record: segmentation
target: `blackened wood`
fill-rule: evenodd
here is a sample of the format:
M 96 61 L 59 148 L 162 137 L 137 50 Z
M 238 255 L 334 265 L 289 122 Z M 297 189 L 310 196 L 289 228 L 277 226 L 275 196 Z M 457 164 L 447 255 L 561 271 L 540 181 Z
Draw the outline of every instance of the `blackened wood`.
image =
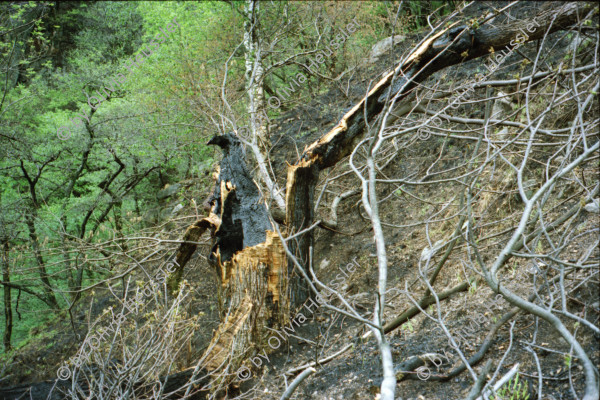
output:
M 207 144 L 219 146 L 223 152 L 223 157 L 220 166 L 220 172 L 211 201 L 216 202 L 216 207 L 213 212 L 221 217 L 222 222 L 216 234 L 217 241 L 212 253 L 219 248 L 222 262 L 228 261 L 234 253 L 244 248 L 265 242 L 267 230 L 272 230 L 267 210 L 261 195 L 246 166 L 244 152 L 239 140 L 232 134 L 227 134 L 213 137 Z M 222 200 L 221 189 L 221 182 L 230 183 L 234 186 L 233 193 Z

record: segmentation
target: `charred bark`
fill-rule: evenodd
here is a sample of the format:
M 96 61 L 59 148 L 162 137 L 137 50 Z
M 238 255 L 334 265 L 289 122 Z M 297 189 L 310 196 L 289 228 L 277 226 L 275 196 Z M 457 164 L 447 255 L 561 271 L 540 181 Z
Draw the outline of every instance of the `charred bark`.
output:
M 223 153 L 218 180 L 212 198 L 214 205 L 213 214 L 222 215 L 221 227 L 217 233 L 217 242 L 213 248 L 212 255 L 218 248 L 220 252 L 222 261 L 228 261 L 234 253 L 247 247 L 251 247 L 265 241 L 267 231 L 272 229 L 267 211 L 258 189 L 251 176 L 245 163 L 243 150 L 239 140 L 232 133 L 220 136 L 216 136 L 207 143 L 211 145 L 217 145 L 222 149 Z M 223 184 L 228 194 L 224 193 Z
M 186 233 L 184 241 L 196 241 L 209 226 L 213 231 L 214 242 L 208 258 L 210 264 L 215 268 L 219 283 L 219 307 L 222 315 L 221 322 L 204 356 L 206 370 L 212 375 L 211 387 L 216 391 L 218 387 L 225 388 L 231 383 L 231 376 L 241 365 L 242 361 L 265 347 L 269 332 L 266 327 L 276 328 L 288 321 L 289 312 L 284 248 L 279 238 L 273 230 L 264 201 L 246 166 L 243 149 L 238 139 L 231 134 L 213 137 L 208 144 L 218 146 L 224 151 L 214 191 L 209 201 L 211 206 L 210 216 L 191 226 Z M 178 286 L 185 265 L 195 250 L 197 245 L 190 243 L 182 243 L 176 257 L 179 266 L 170 279 L 170 288 L 174 290 Z
M 288 234 L 299 231 L 310 226 L 314 216 L 314 194 L 316 185 L 318 181 L 319 169 L 315 163 L 300 167 L 292 166 L 288 168 L 286 199 L 286 222 Z M 288 260 L 288 274 L 290 289 L 290 304 L 292 308 L 296 309 L 306 301 L 310 295 L 309 287 L 293 262 Z M 310 247 L 314 245 L 312 232 L 307 232 L 289 244 L 290 250 L 302 265 L 310 277 L 309 266 L 308 256 Z

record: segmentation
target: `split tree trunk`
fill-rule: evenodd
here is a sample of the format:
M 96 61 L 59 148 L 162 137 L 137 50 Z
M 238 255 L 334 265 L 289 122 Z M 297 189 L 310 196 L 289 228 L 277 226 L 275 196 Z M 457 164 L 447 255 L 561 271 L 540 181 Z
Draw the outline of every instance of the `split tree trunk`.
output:
M 208 261 L 214 266 L 218 278 L 221 319 L 221 323 L 203 357 L 205 361 L 204 370 L 212 375 L 212 391 L 219 387 L 226 388 L 244 361 L 266 347 L 268 338 L 271 334 L 267 328 L 277 329 L 289 320 L 289 311 L 287 287 L 287 273 L 283 245 L 271 225 L 265 204 L 245 164 L 243 151 L 238 139 L 232 134 L 214 137 L 209 143 L 220 147 L 224 151 L 214 192 L 210 200 L 212 206 L 210 216 L 191 226 L 185 236 L 185 241 L 197 241 L 203 232 L 210 227 L 215 239 Z M 175 291 L 181 279 L 184 266 L 195 250 L 196 244 L 183 243 L 175 257 L 179 266 L 169 281 L 169 288 Z

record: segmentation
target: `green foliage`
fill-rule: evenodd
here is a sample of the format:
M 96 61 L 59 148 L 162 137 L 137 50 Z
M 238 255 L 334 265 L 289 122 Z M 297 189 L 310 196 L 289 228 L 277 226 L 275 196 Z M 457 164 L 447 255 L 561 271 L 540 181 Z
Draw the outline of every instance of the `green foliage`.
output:
M 401 330 L 405 332 L 410 332 L 410 333 L 414 332 L 414 328 L 411 322 L 412 321 L 408 321 L 401 325 Z
M 477 289 L 477 280 L 473 278 L 472 278 L 468 280 L 469 284 L 469 294 L 473 295 L 476 293 Z
M 45 268 L 51 288 L 55 291 L 59 309 L 67 307 L 75 288 L 99 282 L 110 274 L 111 263 L 81 261 L 101 258 L 99 251 L 73 252 L 76 244 L 96 245 L 113 238 L 117 230 L 116 215 L 124 216 L 120 235 L 132 235 L 140 230 L 144 214 L 157 205 L 156 193 L 166 184 L 194 178 L 208 190 L 214 151 L 205 145 L 207 138 L 231 127 L 218 114 L 226 114 L 229 106 L 238 127 L 248 122 L 244 48 L 240 45 L 244 36 L 243 1 L 217 2 L 18 2 L 0 6 L 0 32 L 10 32 L 0 39 L 0 81 L 7 83 L 0 90 L 0 238 L 8 237 L 11 282 L 24 283 L 36 296 L 22 291 L 14 321 L 13 346 L 25 343 L 51 314 L 39 268 Z M 308 77 L 282 108 L 294 106 L 329 91 L 330 81 L 319 76 L 334 78 L 359 64 L 375 42 L 391 34 L 396 10 L 392 3 L 366 2 L 305 3 L 301 2 L 261 2 L 259 18 L 263 60 L 267 70 L 263 85 L 274 93 L 290 84 L 301 72 Z M 307 53 L 325 49 L 356 17 L 360 27 L 311 74 L 301 65 L 308 62 Z M 177 28 L 163 44 L 130 74 L 123 66 L 176 18 Z M 127 74 L 127 80 L 93 111 L 86 96 L 107 85 L 117 73 Z M 57 128 L 72 126 L 72 137 L 64 141 L 57 138 Z M 409 4 L 422 25 L 425 7 Z M 76 126 L 73 122 L 79 113 L 90 119 Z M 273 119 L 285 110 L 276 110 L 269 113 Z M 33 252 L 34 243 L 40 247 L 39 256 Z M 429 7 L 438 8 L 442 2 L 433 2 Z M 83 281 L 76 282 L 79 271 Z M 33 222 L 27 225 L 25 215 Z M 13 310 L 16 295 L 13 289 Z
M 187 85 L 180 80 L 185 71 L 179 70 L 183 48 L 208 48 L 206 44 L 186 43 L 184 33 L 180 32 L 136 70 L 110 100 L 102 103 L 93 115 L 83 91 L 90 93 L 104 85 L 118 72 L 122 72 L 124 63 L 177 15 L 183 27 L 202 26 L 208 38 L 210 26 L 195 23 L 194 9 L 184 4 L 162 3 L 85 3 L 51 4 L 42 8 L 30 3 L 14 4 L 7 8 L 0 8 L 0 17 L 10 10 L 12 20 L 28 17 L 31 30 L 23 33 L 23 55 L 20 60 L 19 84 L 2 88 L 0 135 L 0 237 L 10 237 L 9 254 L 11 282 L 26 282 L 27 288 L 41 295 L 45 292 L 39 279 L 38 262 L 32 253 L 32 239 L 23 216 L 32 215 L 41 257 L 53 289 L 70 291 L 75 283 L 76 271 L 65 269 L 65 259 L 59 250 L 69 245 L 70 238 L 79 238 L 94 243 L 112 239 L 116 230 L 114 210 L 106 214 L 106 210 L 114 205 L 112 196 L 102 186 L 119 169 L 115 156 L 126 166 L 110 185 L 111 193 L 121 197 L 121 214 L 132 221 L 124 224 L 122 234 L 127 235 L 139 230 L 141 224 L 132 220 L 139 205 L 153 205 L 163 183 L 157 180 L 156 172 L 162 171 L 173 183 L 190 176 L 193 166 L 212 157 L 194 125 L 194 115 L 181 105 L 188 100 L 173 90 Z M 26 292 L 21 292 L 18 315 L 14 311 L 13 346 L 21 345 L 51 313 L 47 313 L 48 304 Z M 69 124 L 78 112 L 90 116 L 90 127 L 74 125 L 72 138 L 66 141 L 58 140 L 56 133 L 58 127 Z M 94 272 L 86 270 L 81 285 L 95 283 L 106 276 L 106 263 L 95 263 Z M 5 81 L 11 54 L 11 44 L 1 41 L 0 49 L 0 78 Z M 62 297 L 57 295 L 59 308 L 68 306 Z M 51 50 L 60 44 L 61 54 Z M 13 289 L 13 303 L 18 293 Z M 36 180 L 32 188 L 28 179 Z M 85 257 L 98 257 L 92 252 Z
M 512 379 L 500 388 L 497 392 L 497 397 L 493 396 L 491 398 L 495 400 L 529 400 L 530 397 L 528 389 L 528 382 L 526 381 L 519 382 L 519 374 L 517 373 Z
M 419 30 L 428 25 L 427 18 L 432 15 L 437 11 L 437 16 L 440 17 L 448 14 L 455 8 L 454 1 L 407 1 L 408 15 L 407 22 L 408 20 L 412 29 Z

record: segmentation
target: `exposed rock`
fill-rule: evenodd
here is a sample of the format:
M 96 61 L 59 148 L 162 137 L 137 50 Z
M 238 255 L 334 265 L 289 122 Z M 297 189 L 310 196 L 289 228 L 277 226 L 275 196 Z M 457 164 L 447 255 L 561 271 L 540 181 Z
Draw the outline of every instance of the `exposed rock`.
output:
M 505 140 L 509 135 L 509 131 L 507 127 L 503 127 L 497 134 L 497 139 L 500 140 Z
M 368 62 L 372 64 L 377 62 L 379 58 L 387 52 L 392 48 L 392 38 L 391 36 L 378 42 L 373 46 L 371 51 L 369 55 L 369 60 Z M 395 45 L 405 40 L 407 38 L 403 35 L 396 35 L 393 39 Z
M 504 117 L 512 111 L 512 104 L 509 97 L 505 97 L 508 95 L 502 91 L 498 91 L 497 95 L 498 99 L 495 100 L 492 108 L 491 115 L 490 119 L 504 119 Z
M 575 35 L 572 40 L 568 47 L 568 51 L 572 53 L 575 53 L 583 42 L 584 41 L 584 37 L 580 36 L 579 34 L 575 34 Z
M 490 116 L 490 119 L 497 120 L 502 120 L 506 118 L 512 111 L 512 98 L 502 91 L 498 91 L 496 96 L 501 98 L 496 99 L 493 104 Z M 495 138 L 499 140 L 506 140 L 509 135 L 509 131 L 507 127 L 501 127 L 497 133 Z
M 596 198 L 591 202 L 585 205 L 584 208 L 587 212 L 594 213 L 598 213 L 600 212 L 600 208 L 599 206 L 600 202 L 600 198 Z
M 166 185 L 164 189 L 160 190 L 157 194 L 157 198 L 160 200 L 174 195 L 181 189 L 181 185 L 179 184 L 174 184 L 172 185 Z
M 443 240 L 439 240 L 432 246 L 434 247 L 425 247 L 422 252 L 421 255 L 420 260 L 421 262 L 425 262 L 429 259 L 443 246 L 444 242 Z
M 174 207 L 174 208 L 172 212 L 172 215 L 174 215 L 178 213 L 178 212 L 184 208 L 184 206 L 180 203 L 178 204 Z

